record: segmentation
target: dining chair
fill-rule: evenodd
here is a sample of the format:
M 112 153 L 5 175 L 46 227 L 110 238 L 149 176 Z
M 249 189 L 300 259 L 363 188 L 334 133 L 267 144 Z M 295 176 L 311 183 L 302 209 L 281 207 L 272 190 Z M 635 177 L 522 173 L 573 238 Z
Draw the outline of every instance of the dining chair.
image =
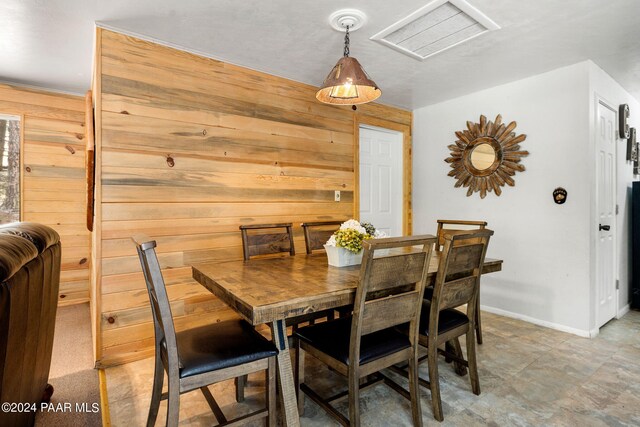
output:
M 319 250 L 324 248 L 324 245 L 327 241 L 340 226 L 343 221 L 324 221 L 322 222 L 310 222 L 302 223 L 301 225 L 304 231 L 306 250 L 307 254 L 312 254 L 314 250 Z
M 455 361 L 457 366 L 468 367 L 473 394 L 480 395 L 480 387 L 477 366 L 474 333 L 480 278 L 488 244 L 493 231 L 488 229 L 483 229 L 454 235 L 448 234 L 444 236 L 444 242 L 431 301 L 423 301 L 419 330 L 419 344 L 427 348 L 427 355 L 419 360 L 428 360 L 429 382 L 419 378 L 420 383 L 431 390 L 432 403 L 434 418 L 439 421 L 444 420 L 440 395 L 438 367 L 438 352 Z M 463 358 L 458 337 L 466 335 L 467 360 Z M 440 350 L 437 348 L 446 343 L 453 352 Z M 466 312 L 454 309 L 466 304 Z
M 359 393 L 361 389 L 382 381 L 395 390 L 407 393 L 388 377 L 378 374 L 381 369 L 406 361 L 409 365 L 409 380 L 413 422 L 417 427 L 422 425 L 418 379 L 418 334 L 419 318 L 431 254 L 436 240 L 435 236 L 414 236 L 365 240 L 363 259 L 360 269 L 360 281 L 356 292 L 353 315 L 299 329 L 296 334 L 298 338 L 295 377 L 299 409 L 302 413 L 304 402 L 302 391 L 340 423 L 345 426 L 360 426 Z M 348 379 L 349 419 L 331 405 L 332 401 L 345 397 L 345 391 L 325 400 L 304 382 L 304 353 L 308 353 Z M 409 323 L 408 335 L 399 331 L 394 327 Z M 360 379 L 371 375 L 371 379 L 360 386 Z M 384 254 L 387 249 L 393 252 Z
M 488 223 L 485 221 L 479 221 L 473 220 L 469 221 L 465 220 L 437 220 L 438 226 L 437 232 L 438 240 L 438 250 L 441 250 L 444 244 L 444 238 L 445 234 L 462 234 L 474 229 L 485 229 Z M 478 344 L 483 344 L 481 321 L 480 300 L 480 296 L 478 293 L 476 316 L 476 339 Z M 427 288 L 425 291 L 425 298 L 431 299 L 432 288 Z
M 161 400 L 168 399 L 166 426 L 178 426 L 179 416 L 180 395 L 200 388 L 219 424 L 231 424 L 238 425 L 266 417 L 266 425 L 275 426 L 276 415 L 275 402 L 276 357 L 278 352 L 274 344 L 255 331 L 253 327 L 243 320 L 231 320 L 176 332 L 161 270 L 155 251 L 156 242 L 144 236 L 139 235 L 132 238 L 136 245 L 151 305 L 155 336 L 155 363 L 153 389 L 146 427 L 154 426 L 158 413 Z M 251 413 L 232 420 L 227 419 L 208 388 L 209 385 L 240 376 L 265 370 L 266 376 L 266 408 Z M 162 393 L 165 371 L 168 379 L 168 393 Z
M 486 221 L 468 220 L 456 220 L 438 219 L 437 224 L 438 250 L 441 250 L 444 244 L 444 234 L 463 234 L 470 230 L 479 229 L 485 229 L 488 224 Z
M 273 224 L 263 224 L 241 225 L 239 227 L 241 231 L 243 247 L 243 255 L 245 262 L 255 258 L 260 258 L 269 257 L 274 255 L 287 253 L 291 256 L 295 256 L 295 250 L 292 226 L 292 223 L 277 223 Z M 330 319 L 334 317 L 333 310 L 327 310 L 322 312 L 318 312 L 300 316 L 292 319 L 287 319 L 287 325 L 292 327 L 294 333 L 301 323 L 309 322 L 313 324 L 317 318 L 326 318 Z M 235 379 L 236 401 L 240 402 L 244 401 L 244 391 L 248 377 L 246 376 L 240 376 Z M 292 340 L 292 344 L 295 344 L 295 336 Z
M 245 262 L 255 256 L 263 256 L 281 253 L 288 253 L 293 256 L 295 253 L 295 249 L 292 228 L 292 223 L 277 223 L 275 224 L 264 224 L 240 225 L 243 245 L 243 255 Z

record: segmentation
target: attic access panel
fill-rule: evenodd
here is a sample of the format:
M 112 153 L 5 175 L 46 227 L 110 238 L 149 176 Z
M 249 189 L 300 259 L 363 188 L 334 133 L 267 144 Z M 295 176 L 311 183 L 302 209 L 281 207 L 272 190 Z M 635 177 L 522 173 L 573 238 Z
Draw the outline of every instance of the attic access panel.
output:
M 500 28 L 497 24 L 477 9 L 464 0 L 435 0 L 371 37 L 370 39 L 394 49 L 415 59 L 422 60 L 490 31 Z

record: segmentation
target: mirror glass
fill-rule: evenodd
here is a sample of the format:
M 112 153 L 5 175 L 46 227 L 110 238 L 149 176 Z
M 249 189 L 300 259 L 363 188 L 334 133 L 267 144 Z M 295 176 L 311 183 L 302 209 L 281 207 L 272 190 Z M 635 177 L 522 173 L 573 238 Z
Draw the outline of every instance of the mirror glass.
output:
M 473 150 L 470 155 L 470 161 L 474 168 L 481 171 L 488 169 L 492 166 L 496 159 L 496 154 L 493 148 L 490 144 L 486 143 L 482 143 L 473 148 Z

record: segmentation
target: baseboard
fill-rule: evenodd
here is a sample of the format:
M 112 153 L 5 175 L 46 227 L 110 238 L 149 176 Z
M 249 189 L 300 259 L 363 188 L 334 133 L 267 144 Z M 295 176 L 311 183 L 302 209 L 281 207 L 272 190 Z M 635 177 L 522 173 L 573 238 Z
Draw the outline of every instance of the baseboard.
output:
M 583 330 L 559 324 L 538 319 L 524 315 L 493 307 L 485 306 L 481 305 L 481 310 L 500 315 L 525 321 L 533 324 L 568 333 L 582 337 L 591 338 L 599 333 L 597 329 L 595 331 L 595 335 L 593 335 L 593 331 Z
M 107 390 L 106 375 L 104 369 L 99 369 L 98 372 L 100 388 L 100 400 L 102 420 L 102 427 L 111 427 L 110 412 Z
M 616 318 L 619 319 L 621 318 L 630 311 L 630 306 L 628 303 L 627 305 L 623 307 L 619 310 L 617 315 Z

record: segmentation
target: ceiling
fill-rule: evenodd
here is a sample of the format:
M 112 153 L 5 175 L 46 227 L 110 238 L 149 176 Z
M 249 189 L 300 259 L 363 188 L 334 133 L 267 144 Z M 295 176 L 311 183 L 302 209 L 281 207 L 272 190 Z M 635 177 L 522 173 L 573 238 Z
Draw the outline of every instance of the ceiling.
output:
M 2 0 L 0 7 L 0 80 L 15 83 L 82 94 L 90 85 L 93 56 L 94 24 L 155 40 L 229 62 L 309 84 L 319 85 L 342 54 L 342 35 L 329 27 L 328 16 L 336 10 L 347 7 L 361 9 L 368 17 L 367 25 L 351 35 L 351 55 L 358 59 L 383 92 L 380 102 L 413 109 L 585 60 L 591 59 L 607 72 L 636 98 L 640 100 L 640 0 L 468 0 L 502 28 L 488 33 L 420 62 L 370 40 L 371 36 L 426 4 L 430 0 L 241 0 L 102 0 Z

